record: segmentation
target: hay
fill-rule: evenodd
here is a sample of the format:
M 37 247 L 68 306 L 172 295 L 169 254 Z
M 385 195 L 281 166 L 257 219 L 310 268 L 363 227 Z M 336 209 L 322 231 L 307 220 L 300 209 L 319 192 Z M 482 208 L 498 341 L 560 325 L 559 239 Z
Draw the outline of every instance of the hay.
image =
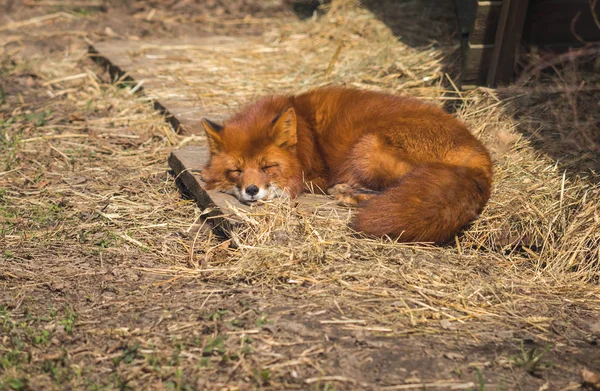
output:
M 563 88 L 542 104 L 524 104 L 538 88 L 557 87 L 549 81 L 540 80 L 498 91 L 481 88 L 465 94 L 454 89 L 447 62 L 457 48 L 452 43 L 416 48 L 401 43 L 372 13 L 350 1 L 335 1 L 326 15 L 315 20 L 274 25 L 253 47 L 234 47 L 228 52 L 202 57 L 203 66 L 212 66 L 220 72 L 200 72 L 187 65 L 171 64 L 166 78 L 184 78 L 200 92 L 202 105 L 227 111 L 266 93 L 294 91 L 331 83 L 413 95 L 436 105 L 455 100 L 463 104 L 456 113 L 491 150 L 496 164 L 494 193 L 484 213 L 452 246 L 402 245 L 388 239 L 367 239 L 348 230 L 349 212 L 301 211 L 283 199 L 236 215 L 245 222 L 235 233 L 239 248 L 233 249 L 209 232 L 193 202 L 182 198 L 165 164 L 169 153 L 187 138 L 175 134 L 145 98 L 108 82 L 87 60 L 85 45 L 73 46 L 68 55 L 30 64 L 27 73 L 7 65 L 3 74 L 37 85 L 40 96 L 9 94 L 2 107 L 5 114 L 2 119 L 2 168 L 0 175 L 2 226 L 0 249 L 8 261 L 2 264 L 3 286 L 16 310 L 40 288 L 36 306 L 50 305 L 46 287 L 59 291 L 67 283 L 90 284 L 105 275 L 134 284 L 142 275 L 151 280 L 139 290 L 168 289 L 178 281 L 200 282 L 208 288 L 201 310 L 214 292 L 233 286 L 261 290 L 319 305 L 326 299 L 334 301 L 341 315 L 324 321 L 346 330 L 395 336 L 444 334 L 459 329 L 472 333 L 474 342 L 497 327 L 523 328 L 543 340 L 550 338 L 553 321 L 600 314 L 600 188 L 597 174 L 588 170 L 595 158 L 557 160 L 560 151 L 542 149 L 530 136 L 541 126 L 570 147 L 573 158 L 577 149 L 593 153 L 593 124 L 599 121 L 597 110 L 574 114 L 572 105 L 562 104 L 575 88 Z M 126 312 L 137 305 L 126 293 L 109 310 Z M 109 318 L 102 304 L 84 311 L 82 316 Z M 582 73 L 572 71 L 567 86 L 578 86 Z M 81 327 L 101 335 L 102 327 L 94 324 Z M 566 126 L 547 117 L 547 113 L 570 122 Z M 28 73 L 35 73 L 41 79 L 28 81 Z M 275 358 L 265 355 L 275 371 Z
M 320 18 L 303 21 L 264 19 L 266 34 L 203 54 L 189 46 L 171 58 L 190 58 L 190 62 L 169 60 L 159 78 L 167 84 L 176 79 L 187 81 L 195 103 L 218 115 L 232 110 L 262 94 L 303 90 L 331 82 L 412 95 L 434 104 L 460 104 L 457 113 L 491 149 L 496 166 L 494 194 L 482 216 L 452 246 L 406 245 L 387 239 L 365 238 L 347 228 L 352 210 L 301 210 L 283 199 L 249 211 L 235 210 L 236 218 L 246 223 L 235 230 L 236 249 L 212 234 L 194 203 L 182 197 L 166 164 L 170 152 L 181 145 L 203 139 L 176 135 L 146 97 L 114 83 L 87 59 L 87 45 L 58 30 L 14 31 L 5 42 L 20 42 L 2 49 L 0 111 L 0 319 L 8 335 L 0 346 L 1 356 L 24 360 L 4 370 L 3 378 L 26 379 L 31 389 L 70 388 L 165 388 L 167 384 L 195 389 L 263 389 L 322 388 L 321 380 L 343 387 L 409 389 L 424 386 L 472 388 L 473 367 L 501 385 L 509 367 L 515 387 L 528 388 L 532 377 L 511 361 L 511 354 L 528 354 L 509 348 L 524 340 L 553 344 L 555 368 L 543 374 L 575 381 L 582 362 L 593 360 L 592 345 L 585 350 L 600 309 L 599 268 L 600 196 L 595 164 L 598 115 L 589 105 L 597 102 L 593 79 L 582 69 L 567 68 L 551 76 L 532 73 L 525 82 L 496 90 L 482 88 L 466 93 L 455 88 L 454 57 L 456 47 L 451 38 L 416 48 L 400 40 L 368 10 L 351 1 L 335 1 Z M 443 23 L 428 24 L 419 18 L 419 1 L 395 2 L 414 22 L 406 33 L 428 37 L 427 29 L 444 32 Z M 47 43 L 62 39 L 68 42 L 53 54 L 23 59 L 18 52 L 36 53 Z M 425 364 L 420 380 L 404 370 L 403 360 Z M 359 367 L 343 360 L 355 357 L 373 359 L 374 366 Z M 151 20 L 169 24 L 168 13 L 158 9 Z M 147 88 L 146 94 L 184 94 Z M 466 356 L 464 361 L 450 359 L 457 351 Z M 56 18 L 46 20 L 46 28 L 64 19 Z M 432 356 L 438 369 L 431 371 Z
M 536 278 L 569 279 L 598 282 L 600 269 L 600 227 L 598 219 L 599 187 L 596 173 L 587 171 L 584 176 L 572 162 L 557 162 L 537 151 L 531 128 L 541 123 L 561 140 L 577 140 L 568 150 L 577 155 L 578 150 L 586 161 L 596 162 L 598 144 L 588 141 L 596 136 L 591 132 L 598 121 L 597 114 L 589 108 L 585 112 L 585 122 L 572 120 L 569 126 L 551 125 L 555 121 L 573 117 L 573 105 L 558 102 L 569 102 L 570 90 L 566 87 L 554 93 L 556 98 L 543 104 L 527 104 L 526 99 L 532 100 L 530 93 L 544 86 L 539 82 L 533 86 L 519 85 L 497 91 L 481 88 L 469 93 L 460 93 L 448 73 L 448 60 L 456 49 L 451 44 L 414 48 L 399 43 L 388 27 L 354 1 L 335 1 L 329 7 L 327 15 L 316 20 L 281 26 L 274 32 L 267 34 L 258 48 L 242 46 L 208 61 L 223 71 L 217 76 L 194 74 L 193 84 L 205 92 L 203 101 L 210 107 L 232 109 L 231 94 L 234 90 L 238 105 L 266 93 L 293 91 L 331 83 L 337 83 L 416 96 L 433 104 L 459 100 L 463 104 L 457 113 L 491 149 L 496 165 L 494 194 L 482 216 L 458 240 L 455 248 L 436 249 L 426 251 L 446 256 L 459 256 L 463 253 L 484 255 L 512 265 L 526 266 Z M 244 251 L 241 255 L 244 273 L 252 273 L 256 261 L 265 270 L 279 270 L 280 264 L 267 262 L 269 251 L 278 259 L 281 255 L 277 243 L 270 246 L 263 241 L 272 236 L 265 226 L 276 232 L 293 229 L 287 226 L 278 226 L 268 212 L 258 224 L 255 216 L 248 222 L 263 228 L 255 232 L 250 226 L 241 234 L 249 249 L 262 248 L 258 253 Z M 313 222 L 314 226 L 309 232 L 324 230 L 342 244 L 351 241 L 353 250 L 377 254 L 379 242 L 348 239 L 348 229 L 333 219 Z M 583 74 L 570 71 L 568 86 L 577 86 Z M 312 235 L 298 233 L 299 246 L 317 239 Z M 329 257 L 344 259 L 344 251 L 328 249 Z M 283 222 L 293 220 L 294 214 L 288 211 Z M 245 71 L 246 78 L 229 77 Z M 186 69 L 180 70 L 182 77 L 190 78 Z M 383 261 L 388 255 L 371 257 Z M 554 118 L 546 116 L 550 107 Z M 565 144 L 557 143 L 563 150 L 564 157 Z M 401 5 L 409 9 L 411 3 Z
M 496 164 L 494 193 L 484 214 L 465 235 L 465 244 L 474 247 L 486 248 L 493 251 L 507 251 L 509 259 L 528 258 L 535 268 L 560 274 L 574 272 L 586 281 L 598 281 L 598 252 L 600 240 L 597 217 L 599 212 L 598 205 L 599 188 L 592 177 L 567 176 L 568 170 L 535 150 L 527 139 L 518 134 L 521 125 L 508 115 L 504 106 L 512 102 L 499 105 L 494 93 L 490 92 L 473 93 L 478 99 L 466 103 L 459 113 L 492 149 Z
M 334 83 L 394 92 L 404 92 L 434 102 L 446 99 L 457 99 L 456 91 L 448 91 L 443 85 L 447 79 L 447 63 L 458 47 L 450 44 L 415 48 L 397 44 L 397 39 L 387 26 L 376 19 L 373 14 L 352 1 L 333 2 L 326 16 L 315 20 L 301 21 L 284 19 L 267 25 L 265 34 L 261 37 L 233 39 L 218 46 L 198 46 L 177 41 L 170 45 L 146 45 L 132 55 L 136 58 L 145 55 L 162 56 L 166 61 L 152 63 L 152 70 L 146 70 L 142 61 L 137 71 L 142 74 L 160 73 L 155 77 L 165 86 L 149 90 L 150 97 L 166 101 L 179 97 L 183 100 L 196 99 L 203 111 L 216 116 L 231 112 L 260 96 L 278 93 L 293 93 L 310 88 Z M 183 88 L 175 91 L 168 86 L 176 83 Z
M 193 71 L 185 64 L 171 63 L 162 78 L 185 78 L 196 89 L 203 91 L 202 100 L 207 106 L 229 110 L 258 96 L 276 91 L 285 92 L 333 83 L 413 95 L 435 104 L 442 104 L 444 100 L 460 100 L 463 104 L 457 113 L 491 149 L 496 165 L 494 194 L 483 215 L 458 239 L 456 246 L 440 249 L 427 249 L 424 253 L 447 257 L 483 256 L 521 267 L 525 265 L 536 275 L 554 279 L 574 278 L 589 282 L 598 280 L 600 267 L 597 175 L 592 172 L 585 178 L 572 175 L 554 161 L 536 151 L 523 129 L 549 118 L 538 115 L 546 112 L 547 106 L 531 105 L 521 109 L 519 121 L 512 116 L 511 108 L 523 98 L 528 88 L 538 88 L 541 84 L 518 86 L 520 94 L 506 98 L 507 90 L 496 92 L 483 88 L 465 94 L 456 89 L 444 63 L 456 49 L 451 42 L 415 48 L 400 43 L 388 27 L 353 0 L 333 1 L 322 18 L 278 25 L 253 47 L 234 45 L 221 54 L 205 56 L 203 65 L 210 69 L 211 64 L 223 71 L 210 73 Z M 45 68 L 43 84 L 55 96 L 66 96 L 80 113 L 71 116 L 87 119 L 74 125 L 49 124 L 39 128 L 44 136 L 24 137 L 22 142 L 30 148 L 36 143 L 54 140 L 57 144 L 42 149 L 64 161 L 86 161 L 85 156 L 66 154 L 61 140 L 78 143 L 86 153 L 91 148 L 110 152 L 116 160 L 101 163 L 105 167 L 136 167 L 148 160 L 141 155 L 95 144 L 100 140 L 144 147 L 150 140 L 151 135 L 165 137 L 165 147 L 179 143 L 176 136 L 143 109 L 144 98 L 132 101 L 107 117 L 93 118 L 86 111 L 91 102 L 100 105 L 96 110 L 114 106 L 91 71 L 65 73 L 72 65 L 63 64 Z M 308 246 L 299 259 L 321 259 L 322 244 L 313 232 L 319 232 L 333 248 L 326 250 L 331 259 L 346 259 L 348 242 L 359 256 L 382 262 L 389 257 L 379 250 L 387 242 L 352 238 L 347 227 L 336 218 L 297 216 L 298 211 L 283 208 L 280 212 L 286 218 L 274 218 L 275 211 L 268 208 L 247 220 L 249 226 L 239 233 L 242 244 L 240 273 L 255 276 L 252 265 L 256 257 L 269 264 L 264 273 L 269 281 L 289 260 L 277 261 L 281 255 L 278 243 L 270 241 L 274 233 L 298 229 L 285 225 L 302 218 L 303 231 L 298 233 L 294 246 Z M 577 133 L 575 149 L 594 136 L 589 134 L 596 112 L 586 111 L 584 124 L 573 120 L 569 127 L 553 127 L 552 131 L 564 139 L 571 140 L 565 133 L 585 128 L 585 132 Z M 552 106 L 555 118 L 573 118 L 573 105 Z M 114 222 L 123 218 L 120 209 L 137 203 L 128 198 L 124 205 L 112 203 Z M 156 166 L 169 151 L 164 149 L 161 154 L 149 160 Z M 147 222 L 141 225 L 152 226 L 169 220 L 166 214 L 159 223 Z M 404 12 L 410 14 L 410 3 L 403 4 Z M 93 130 L 88 133 L 76 133 L 89 127 Z M 125 240 L 131 245 L 144 240 Z M 246 71 L 246 78 L 235 77 Z M 125 164 L 119 156 L 132 161 Z M 569 77 L 577 78 L 577 73 L 571 72 Z M 573 78 L 567 85 L 577 85 Z M 297 256 L 286 252 L 285 258 Z M 113 131 L 114 127 L 128 131 Z

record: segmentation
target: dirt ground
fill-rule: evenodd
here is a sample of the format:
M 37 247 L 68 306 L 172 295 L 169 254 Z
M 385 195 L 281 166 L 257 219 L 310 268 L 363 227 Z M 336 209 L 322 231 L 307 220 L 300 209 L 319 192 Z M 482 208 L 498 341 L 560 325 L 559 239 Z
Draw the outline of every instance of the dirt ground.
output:
M 368 252 L 348 247 L 346 259 L 331 259 L 325 241 L 291 269 L 254 266 L 251 273 L 230 272 L 231 265 L 256 249 L 231 249 L 201 224 L 200 211 L 178 191 L 165 160 L 181 141 L 149 102 L 114 83 L 87 56 L 88 41 L 209 34 L 258 35 L 299 19 L 286 2 L 253 0 L 69 2 L 9 0 L 0 19 L 0 329 L 0 390 L 130 389 L 183 390 L 425 390 L 593 390 L 593 375 L 600 372 L 600 296 L 596 282 L 573 284 L 561 279 L 540 280 L 532 287 L 523 281 L 538 273 L 528 264 L 510 264 L 484 251 L 450 256 L 434 249 L 379 243 L 378 252 L 390 254 L 386 262 L 374 262 Z M 281 259 L 287 258 L 285 232 L 273 239 L 282 245 Z M 447 42 L 449 28 L 439 27 Z

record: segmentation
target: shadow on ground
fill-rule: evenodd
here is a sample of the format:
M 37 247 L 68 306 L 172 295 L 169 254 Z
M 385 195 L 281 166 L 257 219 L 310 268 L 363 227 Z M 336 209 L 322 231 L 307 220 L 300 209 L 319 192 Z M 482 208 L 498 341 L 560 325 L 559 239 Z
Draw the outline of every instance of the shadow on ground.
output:
M 592 57 L 575 59 L 574 61 L 569 60 L 550 66 L 544 66 L 544 62 L 539 60 L 532 66 L 537 72 L 521 74 L 521 80 L 510 86 L 498 89 L 498 97 L 503 100 L 505 109 L 519 124 L 516 130 L 529 140 L 538 151 L 554 160 L 561 171 L 565 171 L 568 177 L 582 176 L 594 183 L 600 183 L 600 106 L 600 80 L 598 62 Z M 558 58 L 558 54 L 551 57 Z
M 529 140 L 538 151 L 554 160 L 560 169 L 567 172 L 567 177 L 581 176 L 597 184 L 600 180 L 600 109 L 598 105 L 600 98 L 600 63 L 592 56 L 585 56 L 574 61 L 567 58 L 561 62 L 556 62 L 557 55 L 553 56 L 545 67 L 544 62 L 548 60 L 526 58 L 527 68 L 537 70 L 532 74 L 527 75 L 528 83 L 517 83 L 497 90 L 498 96 L 503 102 L 505 111 L 519 123 L 516 130 Z M 445 53 L 443 63 L 445 72 L 454 80 L 460 80 L 461 56 L 457 48 L 459 36 L 454 1 L 418 0 L 384 1 L 366 0 L 361 3 L 388 26 L 401 42 L 414 48 L 425 48 L 435 45 Z M 448 100 L 443 106 L 450 112 L 455 111 L 460 101 Z M 452 86 L 446 83 L 447 89 L 452 90 Z M 529 86 L 534 81 L 535 87 Z

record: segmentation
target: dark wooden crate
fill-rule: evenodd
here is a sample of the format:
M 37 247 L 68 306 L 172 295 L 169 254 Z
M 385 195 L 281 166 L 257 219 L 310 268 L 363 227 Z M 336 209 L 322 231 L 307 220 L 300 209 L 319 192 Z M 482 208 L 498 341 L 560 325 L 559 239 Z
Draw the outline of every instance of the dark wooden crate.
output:
M 595 23 L 589 0 L 530 0 L 523 36 L 525 42 L 543 48 L 560 50 L 569 47 L 577 46 L 589 42 L 595 42 L 600 41 L 600 26 Z M 598 1 L 594 9 L 595 14 L 600 18 L 600 1 Z
M 462 83 L 464 87 L 475 85 L 493 85 L 508 79 L 512 76 L 514 62 L 524 23 L 528 0 L 501 0 L 489 1 L 467 0 L 456 0 L 457 12 L 462 38 L 463 55 L 464 55 Z
M 467 0 L 455 0 L 461 36 L 464 57 L 462 81 L 463 87 L 478 85 L 494 85 L 511 81 L 516 73 L 515 62 L 521 48 L 529 49 L 533 47 L 560 52 L 591 42 L 600 42 L 600 0 L 596 5 L 592 13 L 588 0 L 503 0 L 489 1 Z
M 502 5 L 502 1 L 480 1 L 476 3 L 476 10 L 472 30 L 469 37 L 469 42 L 471 45 L 486 44 L 493 44 L 495 40 L 498 23 Z

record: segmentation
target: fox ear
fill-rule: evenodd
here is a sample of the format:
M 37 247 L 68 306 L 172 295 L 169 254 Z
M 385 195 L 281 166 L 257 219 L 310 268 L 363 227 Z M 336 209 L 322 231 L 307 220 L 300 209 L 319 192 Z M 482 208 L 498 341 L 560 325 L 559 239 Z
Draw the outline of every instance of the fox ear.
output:
M 211 155 L 219 152 L 222 148 L 222 141 L 220 133 L 223 129 L 223 126 L 215 123 L 207 119 L 202 118 L 201 122 L 205 130 L 209 145 Z
M 297 142 L 297 121 L 296 114 L 293 107 L 288 107 L 281 112 L 272 122 L 273 125 L 271 130 L 270 135 L 277 146 L 284 148 L 290 148 L 295 146 Z

